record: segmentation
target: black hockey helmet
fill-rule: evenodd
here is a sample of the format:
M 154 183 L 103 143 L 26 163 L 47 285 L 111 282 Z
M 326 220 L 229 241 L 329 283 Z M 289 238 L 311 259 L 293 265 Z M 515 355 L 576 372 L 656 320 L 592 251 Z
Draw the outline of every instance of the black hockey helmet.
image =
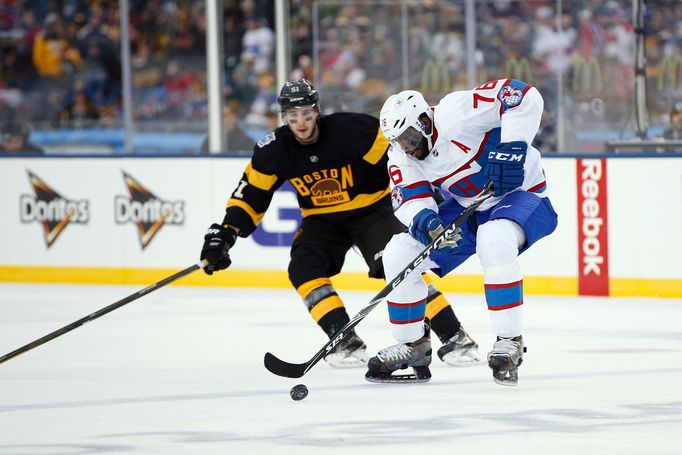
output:
M 14 122 L 9 122 L 4 125 L 3 126 L 1 131 L 2 137 L 21 137 L 23 141 L 27 141 L 30 133 L 30 127 L 24 123 Z
M 277 100 L 280 106 L 282 112 L 295 107 L 312 106 L 318 109 L 319 96 L 317 91 L 307 79 L 300 79 L 302 80 L 291 81 L 287 81 L 282 88 Z

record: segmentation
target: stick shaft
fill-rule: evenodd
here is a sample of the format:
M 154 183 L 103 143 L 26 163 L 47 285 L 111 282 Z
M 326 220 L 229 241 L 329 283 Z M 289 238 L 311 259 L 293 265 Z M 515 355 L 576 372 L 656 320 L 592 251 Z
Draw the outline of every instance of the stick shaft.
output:
M 193 265 L 182 270 L 128 296 L 69 324 L 15 350 L 1 357 L 0 358 L 0 364 L 31 350 L 73 330 L 87 323 L 111 312 L 154 291 L 171 283 L 205 266 L 204 262 Z
M 264 357 L 264 366 L 273 374 L 285 377 L 296 378 L 302 377 L 344 338 L 387 296 L 409 275 L 414 271 L 419 264 L 429 257 L 430 253 L 444 242 L 448 236 L 452 235 L 483 202 L 493 195 L 493 186 L 489 182 L 486 187 L 468 207 L 436 238 L 395 277 L 364 307 L 343 327 L 307 362 L 295 364 L 284 361 L 267 351 Z

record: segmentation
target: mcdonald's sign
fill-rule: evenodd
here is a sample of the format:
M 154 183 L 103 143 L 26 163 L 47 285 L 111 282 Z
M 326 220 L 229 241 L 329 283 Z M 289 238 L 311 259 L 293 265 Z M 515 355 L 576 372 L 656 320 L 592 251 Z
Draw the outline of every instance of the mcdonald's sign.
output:
M 593 57 L 587 60 L 579 56 L 573 68 L 573 85 L 572 87 L 574 94 L 578 94 L 582 93 L 591 94 L 600 93 L 603 89 L 604 84 L 603 77 L 603 72 L 600 64 L 597 59 Z
M 450 81 L 450 76 L 446 62 L 430 59 L 425 63 L 422 74 L 421 87 L 421 93 L 445 93 L 450 92 L 453 88 Z
M 662 60 L 659 66 L 658 79 L 658 89 L 663 90 L 666 86 L 666 78 L 669 82 L 668 87 L 675 89 L 677 89 L 680 83 L 679 78 L 682 73 L 682 57 L 676 55 L 674 56 L 665 56 Z
M 523 81 L 531 85 L 534 85 L 534 79 L 532 69 L 529 60 L 524 57 L 519 59 L 513 58 L 508 60 L 505 70 L 505 74 L 515 79 Z

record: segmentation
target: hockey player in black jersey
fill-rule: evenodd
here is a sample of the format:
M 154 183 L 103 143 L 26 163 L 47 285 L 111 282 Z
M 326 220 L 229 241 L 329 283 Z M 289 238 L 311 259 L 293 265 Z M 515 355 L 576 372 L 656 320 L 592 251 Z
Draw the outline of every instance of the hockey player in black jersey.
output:
M 212 224 L 205 236 L 200 258 L 210 262 L 203 270 L 209 275 L 230 266 L 229 250 L 238 237 L 248 237 L 256 228 L 268 208 L 274 193 L 287 179 L 296 190 L 303 220 L 291 247 L 291 259 L 288 269 L 289 279 L 302 298 L 311 316 L 330 338 L 349 321 L 349 316 L 330 279 L 341 271 L 347 251 L 355 244 L 368 265 L 370 278 L 385 278 L 381 258 L 384 247 L 394 234 L 405 231 L 405 226 L 394 217 L 389 192 L 389 178 L 386 166 L 389 142 L 382 134 L 377 117 L 358 113 L 339 113 L 320 115 L 318 93 L 308 80 L 285 82 L 278 98 L 285 124 L 261 139 L 255 147 L 252 158 L 227 204 L 226 214 L 221 224 Z M 442 361 L 454 366 L 472 365 L 483 362 L 475 343 L 465 332 L 450 305 L 434 285 L 430 282 L 426 313 L 433 330 L 444 344 L 437 352 Z M 363 367 L 367 365 L 366 344 L 353 332 L 324 359 L 333 367 Z

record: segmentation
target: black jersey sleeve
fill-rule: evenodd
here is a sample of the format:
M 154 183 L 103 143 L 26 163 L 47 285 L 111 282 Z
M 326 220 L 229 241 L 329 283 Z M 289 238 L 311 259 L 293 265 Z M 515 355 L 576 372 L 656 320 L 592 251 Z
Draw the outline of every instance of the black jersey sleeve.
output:
M 377 165 L 386 164 L 387 160 L 387 153 L 389 146 L 389 141 L 384 135 L 379 126 L 379 121 L 376 117 L 366 114 L 345 114 L 350 116 L 350 121 L 357 125 L 349 129 L 356 137 L 357 142 L 359 146 L 355 150 L 360 153 L 363 160 L 372 165 Z
M 247 237 L 253 232 L 261 221 L 271 202 L 274 192 L 283 184 L 284 179 L 279 176 L 277 151 L 276 132 L 271 132 L 254 147 L 254 153 L 239 182 L 227 203 L 226 214 L 223 223 L 238 228 L 240 237 Z

